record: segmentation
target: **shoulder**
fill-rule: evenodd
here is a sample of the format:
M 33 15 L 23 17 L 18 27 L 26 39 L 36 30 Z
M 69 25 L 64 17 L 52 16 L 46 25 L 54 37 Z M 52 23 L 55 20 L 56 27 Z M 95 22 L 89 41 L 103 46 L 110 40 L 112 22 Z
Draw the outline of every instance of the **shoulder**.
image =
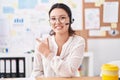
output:
M 72 39 L 71 46 L 74 47 L 70 50 L 78 49 L 80 50 L 84 48 L 85 48 L 85 40 L 82 36 L 74 35 L 73 34 Z
M 85 43 L 85 39 L 83 37 L 76 35 L 73 36 L 73 41 L 77 43 Z

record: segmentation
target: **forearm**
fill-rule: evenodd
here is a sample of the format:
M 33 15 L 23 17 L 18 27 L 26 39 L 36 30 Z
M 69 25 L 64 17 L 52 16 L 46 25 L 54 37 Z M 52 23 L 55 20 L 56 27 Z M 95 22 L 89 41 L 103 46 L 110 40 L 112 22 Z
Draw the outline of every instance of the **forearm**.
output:
M 33 77 L 42 76 L 43 76 L 43 70 L 42 59 L 40 54 L 36 52 L 34 58 L 33 68 L 31 76 Z

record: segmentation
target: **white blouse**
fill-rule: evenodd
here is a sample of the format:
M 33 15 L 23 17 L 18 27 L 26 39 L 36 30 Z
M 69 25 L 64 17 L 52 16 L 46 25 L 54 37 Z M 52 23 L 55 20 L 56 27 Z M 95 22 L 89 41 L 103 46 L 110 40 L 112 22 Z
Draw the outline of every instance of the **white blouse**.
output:
M 76 73 L 78 69 L 81 64 L 83 59 L 83 55 L 85 46 L 85 41 L 82 37 L 75 35 L 70 37 L 69 37 L 68 41 L 63 45 L 62 50 L 60 56 L 57 56 L 58 47 L 55 40 L 55 37 L 53 36 L 48 37 L 49 45 L 49 49 L 50 47 L 51 52 L 49 56 L 47 58 L 43 56 L 39 51 L 38 53 L 37 47 L 36 49 L 35 47 L 35 51 L 34 62 L 33 71 L 31 75 L 31 77 L 39 77 L 37 76 L 44 77 L 75 77 L 76 75 Z M 37 43 L 36 47 L 38 46 L 38 45 Z

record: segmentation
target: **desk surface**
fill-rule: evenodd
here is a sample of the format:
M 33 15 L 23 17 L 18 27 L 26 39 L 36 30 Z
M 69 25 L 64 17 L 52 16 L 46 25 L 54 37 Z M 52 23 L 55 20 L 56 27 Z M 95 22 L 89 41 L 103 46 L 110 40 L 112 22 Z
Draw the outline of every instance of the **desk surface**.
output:
M 13 78 L 5 79 L 2 80 L 102 80 L 101 77 L 78 77 L 74 78 L 39 78 L 35 79 L 27 78 L 14 78 L 12 79 Z
M 38 78 L 35 80 L 103 80 L 99 77 L 77 77 L 75 78 Z

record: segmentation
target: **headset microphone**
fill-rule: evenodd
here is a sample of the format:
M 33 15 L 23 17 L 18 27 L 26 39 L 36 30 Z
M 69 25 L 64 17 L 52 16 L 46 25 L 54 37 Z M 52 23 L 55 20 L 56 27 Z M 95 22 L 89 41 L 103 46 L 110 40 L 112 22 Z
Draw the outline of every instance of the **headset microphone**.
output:
M 74 21 L 74 19 L 71 19 L 73 20 L 69 23 L 65 23 L 65 25 L 68 25 L 73 23 Z
M 69 25 L 71 23 L 65 23 L 65 25 Z

